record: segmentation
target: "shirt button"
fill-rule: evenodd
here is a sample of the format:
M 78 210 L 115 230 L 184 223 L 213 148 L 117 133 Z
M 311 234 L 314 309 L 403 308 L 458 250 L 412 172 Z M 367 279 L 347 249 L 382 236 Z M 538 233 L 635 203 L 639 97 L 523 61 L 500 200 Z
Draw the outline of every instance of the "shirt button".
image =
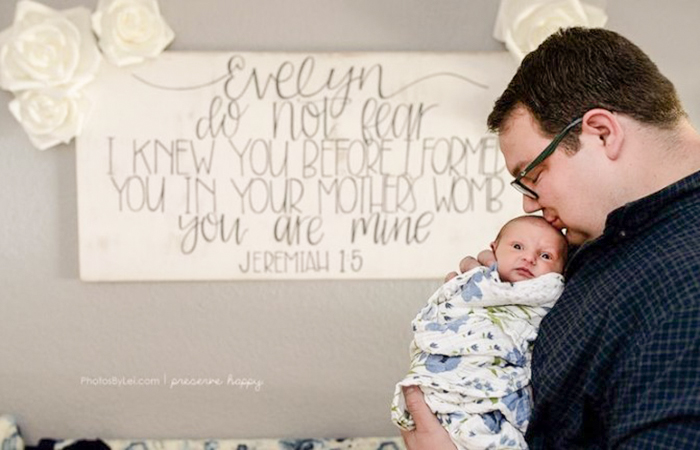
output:
M 619 232 L 619 236 L 620 238 L 624 238 L 626 237 L 626 233 L 624 230 Z

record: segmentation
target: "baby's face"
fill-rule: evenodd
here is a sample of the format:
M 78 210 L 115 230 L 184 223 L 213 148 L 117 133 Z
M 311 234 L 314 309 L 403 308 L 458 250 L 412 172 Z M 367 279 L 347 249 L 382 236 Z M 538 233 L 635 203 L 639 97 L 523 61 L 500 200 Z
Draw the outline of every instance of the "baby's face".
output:
M 533 278 L 551 272 L 561 273 L 564 267 L 567 249 L 565 238 L 554 228 L 542 220 L 531 220 L 525 219 L 510 223 L 501 233 L 500 239 L 492 244 L 498 265 L 498 273 L 503 281 L 515 282 Z

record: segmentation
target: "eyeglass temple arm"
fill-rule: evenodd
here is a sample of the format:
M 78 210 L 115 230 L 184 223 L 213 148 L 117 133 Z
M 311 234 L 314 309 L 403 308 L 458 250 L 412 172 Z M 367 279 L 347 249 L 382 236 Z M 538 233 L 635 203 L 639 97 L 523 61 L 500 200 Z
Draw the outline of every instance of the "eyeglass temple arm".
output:
M 581 117 L 573 121 L 562 130 L 547 147 L 546 151 L 543 152 L 524 169 L 520 173 L 516 179 L 520 179 L 526 174 L 533 168 L 539 164 L 553 152 L 568 133 L 570 130 L 582 122 L 583 118 Z

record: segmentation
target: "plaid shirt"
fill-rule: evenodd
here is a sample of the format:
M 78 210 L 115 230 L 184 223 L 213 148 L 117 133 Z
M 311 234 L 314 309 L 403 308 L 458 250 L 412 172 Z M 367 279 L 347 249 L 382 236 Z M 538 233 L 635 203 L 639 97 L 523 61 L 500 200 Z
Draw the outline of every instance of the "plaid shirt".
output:
M 662 190 L 614 211 L 608 217 L 604 233 L 600 238 L 585 244 L 571 257 L 566 270 L 567 286 L 559 301 L 543 321 L 533 351 L 532 376 L 535 405 L 527 438 L 532 448 L 579 449 L 700 449 L 700 171 Z

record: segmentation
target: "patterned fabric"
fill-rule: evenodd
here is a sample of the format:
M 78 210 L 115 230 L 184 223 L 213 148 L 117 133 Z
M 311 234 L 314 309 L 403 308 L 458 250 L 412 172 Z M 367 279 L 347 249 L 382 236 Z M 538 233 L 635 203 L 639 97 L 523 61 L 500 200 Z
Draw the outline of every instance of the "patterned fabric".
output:
M 0 450 L 24 450 L 24 443 L 19 433 L 14 417 L 9 415 L 4 414 L 0 416 Z
M 501 281 L 495 266 L 490 268 L 478 267 L 447 282 L 430 297 L 427 304 L 413 321 L 414 339 L 411 345 L 411 369 L 406 378 L 397 384 L 392 407 L 392 420 L 402 429 L 413 429 L 415 425 L 405 406 L 402 386 L 417 385 L 421 387 L 428 405 L 444 426 L 458 449 L 527 448 L 523 435 L 529 421 L 531 406 L 531 396 L 529 388 L 531 344 L 536 337 L 539 323 L 563 291 L 563 278 L 560 274 L 550 273 L 533 279 L 512 283 Z
M 112 450 L 405 450 L 402 438 L 395 437 L 393 438 L 366 438 L 344 439 L 292 439 L 226 440 L 155 440 L 141 441 L 109 440 L 105 441 Z
M 239 440 L 235 439 L 185 440 L 64 440 L 57 441 L 51 440 L 42 440 L 36 450 L 93 450 L 97 449 L 122 450 L 406 450 L 402 439 L 397 437 L 381 438 L 325 439 L 267 439 Z
M 32 448 L 51 450 L 73 450 L 101 448 L 108 448 L 112 450 L 406 450 L 403 441 L 400 437 L 370 437 L 366 438 L 336 439 L 268 439 L 239 440 L 235 439 L 184 440 L 60 440 L 42 439 L 37 447 Z M 0 450 L 25 450 L 24 442 L 19 432 L 13 415 L 0 415 Z
M 609 215 L 603 235 L 579 249 L 570 259 L 567 269 L 567 286 L 560 300 L 543 321 L 533 354 L 534 413 L 527 438 L 532 448 L 581 449 L 700 449 L 700 176 L 698 172 L 652 195 L 615 210 Z

